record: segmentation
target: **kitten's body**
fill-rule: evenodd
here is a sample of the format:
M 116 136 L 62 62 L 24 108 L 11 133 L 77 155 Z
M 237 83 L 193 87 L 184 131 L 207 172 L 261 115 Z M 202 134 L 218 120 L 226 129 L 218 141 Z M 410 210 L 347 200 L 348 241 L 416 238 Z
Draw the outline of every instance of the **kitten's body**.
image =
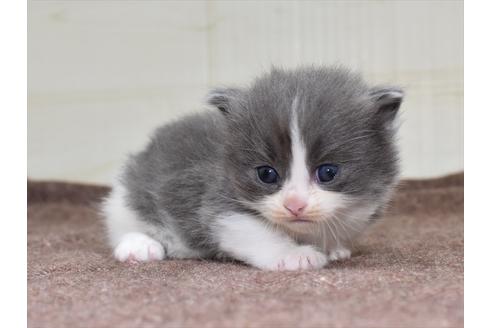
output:
M 210 94 L 209 102 L 221 109 L 187 117 L 159 128 L 145 150 L 129 159 L 104 206 L 109 235 L 117 260 L 146 260 L 169 258 L 196 258 L 231 257 L 263 269 L 301 269 L 323 267 L 328 260 L 350 257 L 347 247 L 386 202 L 397 177 L 397 155 L 393 145 L 392 121 L 402 96 L 398 89 L 369 89 L 357 76 L 340 69 L 301 69 L 292 72 L 276 71 L 259 79 L 249 88 L 217 90 Z M 340 171 L 329 184 L 313 180 L 313 174 L 322 163 L 336 163 Z M 256 169 L 264 165 L 273 166 L 278 174 L 278 181 L 266 184 L 259 180 Z M 301 212 L 293 212 L 288 208 L 299 203 Z

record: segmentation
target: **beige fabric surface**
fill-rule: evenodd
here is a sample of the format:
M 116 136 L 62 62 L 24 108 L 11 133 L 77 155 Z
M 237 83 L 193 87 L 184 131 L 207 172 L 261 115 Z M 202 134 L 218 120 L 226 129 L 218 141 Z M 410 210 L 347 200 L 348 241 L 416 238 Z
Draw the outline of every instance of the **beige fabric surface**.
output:
M 48 182 L 28 182 L 28 327 L 35 327 L 459 327 L 463 326 L 463 174 L 459 174 L 439 179 L 403 182 L 385 217 L 374 225 L 358 242 L 353 257 L 349 260 L 333 263 L 323 270 L 300 272 L 265 272 L 237 263 L 189 260 L 172 260 L 134 265 L 115 262 L 104 240 L 104 230 L 94 205 L 107 191 L 107 187 Z

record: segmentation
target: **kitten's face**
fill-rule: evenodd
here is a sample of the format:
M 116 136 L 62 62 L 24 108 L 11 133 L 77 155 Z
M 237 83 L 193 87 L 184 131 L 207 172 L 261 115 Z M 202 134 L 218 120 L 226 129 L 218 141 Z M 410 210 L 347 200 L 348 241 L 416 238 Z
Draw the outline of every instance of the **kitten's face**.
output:
M 291 72 L 275 71 L 258 81 L 248 90 L 243 91 L 235 90 L 211 95 L 216 97 L 210 101 L 223 110 L 228 121 L 229 135 L 226 141 L 226 171 L 237 198 L 251 209 L 257 211 L 270 222 L 298 232 L 309 231 L 319 223 L 354 219 L 366 220 L 385 198 L 397 175 L 397 155 L 394 149 L 392 120 L 401 101 L 402 93 L 396 89 L 369 89 L 358 77 L 341 70 L 317 70 L 311 69 Z M 357 212 L 360 218 L 351 218 Z

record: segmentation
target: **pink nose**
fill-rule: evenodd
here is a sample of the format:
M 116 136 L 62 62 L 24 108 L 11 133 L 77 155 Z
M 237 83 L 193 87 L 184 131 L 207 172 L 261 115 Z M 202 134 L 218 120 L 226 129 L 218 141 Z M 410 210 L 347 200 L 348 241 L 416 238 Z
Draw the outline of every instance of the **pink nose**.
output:
M 307 205 L 307 201 L 297 196 L 293 196 L 286 198 L 283 205 L 289 212 L 296 216 L 300 215 L 303 211 Z

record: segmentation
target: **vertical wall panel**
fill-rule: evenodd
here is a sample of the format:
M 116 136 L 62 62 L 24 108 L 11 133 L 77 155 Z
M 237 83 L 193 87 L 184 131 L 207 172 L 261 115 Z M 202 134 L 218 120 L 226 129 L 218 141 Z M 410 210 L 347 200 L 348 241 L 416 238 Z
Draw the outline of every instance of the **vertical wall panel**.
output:
M 161 123 L 191 111 L 198 109 L 207 88 L 208 69 L 206 4 L 202 2 L 139 1 L 30 1 L 28 11 L 28 176 L 34 178 L 48 178 L 103 182 L 108 182 L 118 164 L 128 152 L 137 150 L 145 143 L 151 130 Z
M 208 88 L 215 85 L 233 84 L 242 85 L 272 65 L 294 67 L 303 64 L 344 64 L 359 70 L 373 83 L 397 83 L 406 89 L 407 97 L 403 109 L 400 142 L 403 152 L 404 176 L 418 177 L 439 175 L 463 169 L 463 3 L 458 1 L 144 1 L 29 1 L 28 23 L 28 105 L 28 175 L 33 178 L 52 178 L 106 183 L 124 154 L 142 146 L 153 127 L 186 113 L 203 109 L 202 101 Z

